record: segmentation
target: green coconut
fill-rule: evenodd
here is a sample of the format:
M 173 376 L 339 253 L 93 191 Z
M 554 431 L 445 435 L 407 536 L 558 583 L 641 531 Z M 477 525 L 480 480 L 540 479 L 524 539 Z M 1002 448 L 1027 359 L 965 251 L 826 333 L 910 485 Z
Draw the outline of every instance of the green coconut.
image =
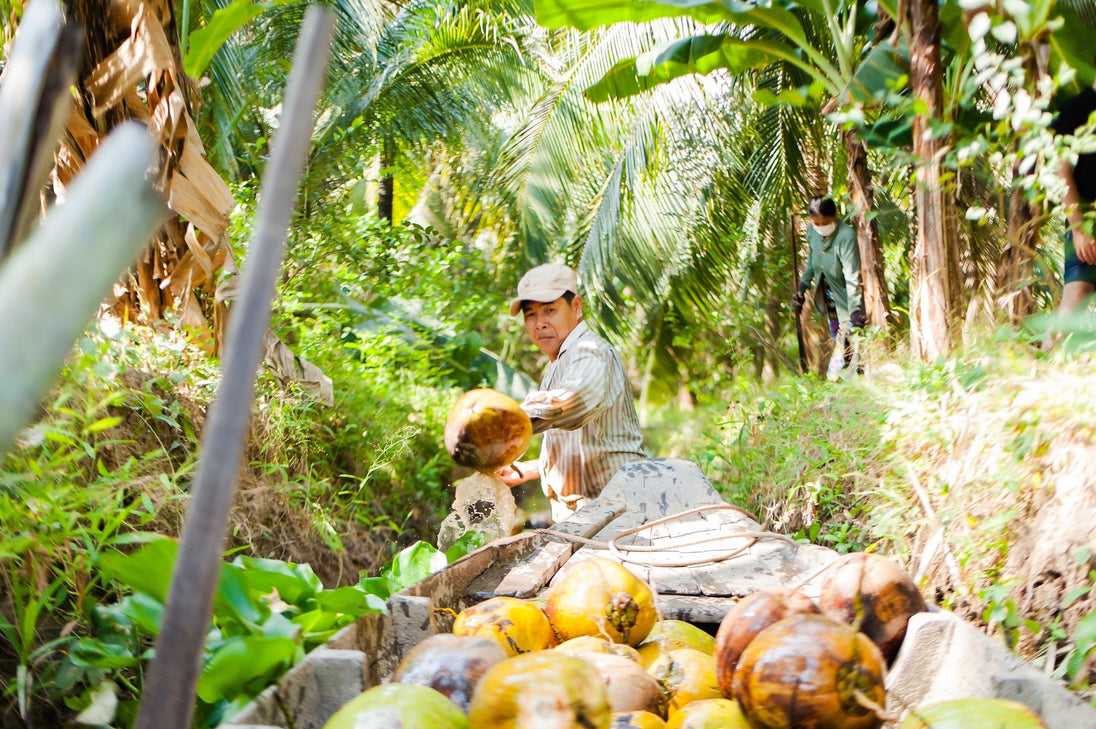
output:
M 438 691 L 423 685 L 394 683 L 373 687 L 360 694 L 342 707 L 325 723 L 323 729 L 376 729 L 381 726 L 387 729 L 469 729 L 468 721 L 464 713 L 451 701 Z
M 1048 729 L 1037 713 L 1019 702 L 1004 699 L 971 697 L 943 701 L 913 710 L 900 725 L 898 729 Z

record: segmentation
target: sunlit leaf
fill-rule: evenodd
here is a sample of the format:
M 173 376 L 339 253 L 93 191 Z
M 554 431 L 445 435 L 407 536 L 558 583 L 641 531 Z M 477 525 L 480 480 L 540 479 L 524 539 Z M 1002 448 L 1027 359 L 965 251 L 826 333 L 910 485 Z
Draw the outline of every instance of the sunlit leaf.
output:
M 270 594 L 275 588 L 281 600 L 292 605 L 301 605 L 304 601 L 312 598 L 323 589 L 322 582 L 308 564 L 293 564 L 278 560 L 257 558 L 241 555 L 234 560 L 243 569 L 240 576 L 260 594 Z
M 291 665 L 299 650 L 295 642 L 285 638 L 242 637 L 237 636 L 220 643 L 209 660 L 203 667 L 197 686 L 198 696 L 207 703 L 214 703 L 222 699 L 232 700 L 244 693 L 250 686 L 254 691 L 266 684 L 260 680 L 276 670 Z
M 149 595 L 162 603 L 166 602 L 172 570 L 179 543 L 174 539 L 163 536 L 147 542 L 144 546 L 133 552 L 125 553 L 114 551 L 104 553 L 99 559 L 99 568 L 108 579 Z
M 338 613 L 345 613 L 357 616 L 373 613 L 386 611 L 385 598 L 367 592 L 357 586 L 346 586 L 330 590 L 326 590 L 318 594 L 315 602 L 326 611 Z
M 481 532 L 474 530 L 469 530 L 459 537 L 456 541 L 445 553 L 446 559 L 451 563 L 483 546 L 486 541 L 485 535 Z
M 445 567 L 449 563 L 444 554 L 426 542 L 420 541 L 399 552 L 384 575 L 402 588 L 417 583 L 431 574 Z
M 656 2 L 628 0 L 584 0 L 577 2 L 570 0 L 533 0 L 537 22 L 548 28 L 572 27 L 581 30 L 590 30 L 619 22 L 644 22 L 656 19 L 701 13 L 706 18 L 713 19 L 721 14 L 717 4 L 703 0 L 683 0 L 679 2 Z
M 395 592 L 402 588 L 386 576 L 376 577 L 363 578 L 356 584 L 363 592 L 376 597 L 383 601 L 385 601 Z
M 266 11 L 272 5 L 267 3 L 254 3 L 250 0 L 234 0 L 231 4 L 215 11 L 203 28 L 194 31 L 189 35 L 187 55 L 184 59 L 184 69 L 186 74 L 194 78 L 199 78 L 208 66 L 213 56 L 229 38 L 249 21 Z
M 86 426 L 85 430 L 88 433 L 95 433 L 110 429 L 123 422 L 123 418 L 116 416 L 112 416 L 110 417 L 102 418 Z
M 739 73 L 771 63 L 778 59 L 775 44 L 743 41 L 728 35 L 699 35 L 674 42 L 635 59 L 626 59 L 618 63 L 596 84 L 586 89 L 586 95 L 593 101 L 603 101 L 609 98 L 624 98 L 653 88 L 687 74 L 695 73 L 704 75 L 722 67 L 732 73 Z M 790 54 L 792 49 L 781 49 Z

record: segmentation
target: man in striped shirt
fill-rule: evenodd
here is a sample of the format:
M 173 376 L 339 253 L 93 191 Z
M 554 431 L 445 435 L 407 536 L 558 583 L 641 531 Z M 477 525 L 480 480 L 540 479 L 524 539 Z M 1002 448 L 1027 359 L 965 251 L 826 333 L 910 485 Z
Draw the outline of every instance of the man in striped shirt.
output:
M 539 477 L 551 503 L 553 520 L 559 521 L 597 495 L 622 465 L 647 456 L 643 448 L 640 425 L 623 364 L 608 342 L 588 328 L 582 317 L 582 300 L 577 291 L 576 272 L 563 264 L 545 264 L 529 270 L 518 284 L 517 295 L 509 310 L 512 317 L 521 312 L 527 332 L 534 343 L 550 360 L 539 389 L 526 397 L 521 407 L 532 418 L 534 434 L 544 432 L 539 459 L 500 469 L 499 475 L 510 487 Z

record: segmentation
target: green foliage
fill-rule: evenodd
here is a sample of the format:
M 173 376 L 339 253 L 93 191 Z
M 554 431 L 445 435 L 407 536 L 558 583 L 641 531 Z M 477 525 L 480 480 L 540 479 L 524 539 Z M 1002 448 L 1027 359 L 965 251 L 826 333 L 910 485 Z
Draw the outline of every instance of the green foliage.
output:
M 116 695 L 119 727 L 132 722 L 140 695 L 141 671 L 160 623 L 176 543 L 164 537 L 134 530 L 163 525 L 192 473 L 198 441 L 192 414 L 212 400 L 216 365 L 175 339 L 124 329 L 109 335 L 93 329 L 75 349 L 43 418 L 22 435 L 0 469 L 0 584 L 10 599 L 0 614 L 0 654 L 14 657 L 15 674 L 0 676 L 0 685 L 21 717 L 39 716 L 50 705 L 84 711 L 107 694 Z M 352 366 L 351 383 L 385 395 L 388 411 L 372 402 L 359 408 L 369 424 L 344 422 L 341 442 L 331 439 L 342 415 L 261 376 L 256 411 L 265 436 L 251 450 L 257 469 L 284 482 L 291 499 L 303 499 L 335 549 L 340 547 L 338 523 L 351 519 L 401 535 L 413 511 L 416 529 L 432 521 L 431 501 L 440 510 L 450 497 L 446 487 L 448 457 L 441 448 L 440 421 L 450 402 L 449 371 L 440 373 L 431 357 L 408 357 L 401 379 L 390 379 L 381 366 L 372 382 L 362 376 L 362 364 L 338 337 L 330 339 L 336 352 L 317 354 Z M 383 609 L 387 596 L 445 564 L 448 556 L 420 543 L 376 577 L 364 577 L 357 584 L 325 590 L 309 566 L 239 555 L 223 568 L 199 691 L 198 725 L 214 726 L 232 705 L 247 701 L 303 656 L 360 615 Z M 337 448 L 353 449 L 366 469 L 360 476 L 343 470 Z M 448 552 L 452 560 L 483 543 L 474 531 Z M 408 420 L 408 400 L 419 399 L 422 428 Z M 425 347 L 388 338 L 397 353 Z M 345 483 L 337 493 L 324 492 L 336 479 Z M 408 399 L 394 396 L 401 387 L 413 392 Z M 430 283 L 440 291 L 442 272 Z M 404 512 L 398 519 L 384 509 Z
M 1053 626 L 1048 631 L 1050 641 L 1058 641 L 1071 637 L 1072 645 L 1065 659 L 1056 668 L 1054 672 L 1055 677 L 1065 680 L 1073 689 L 1089 689 L 1089 673 L 1087 669 L 1090 657 L 1096 652 L 1096 609 L 1087 613 L 1077 624 L 1072 636 L 1067 636 L 1059 627 Z M 1064 611 L 1083 598 L 1091 596 L 1096 585 L 1096 570 L 1089 569 L 1087 574 L 1088 582 L 1075 587 L 1063 597 L 1061 608 Z M 1083 547 L 1074 554 L 1074 560 L 1079 566 L 1088 567 L 1092 554 L 1089 548 Z
M 979 591 L 979 599 L 986 605 L 982 617 L 991 630 L 999 631 L 1007 647 L 1015 648 L 1019 641 L 1021 627 L 1033 634 L 1038 634 L 1041 628 L 1037 621 L 1023 619 L 1019 613 L 1015 602 L 1011 596 L 1012 586 L 1006 582 L 992 584 Z
M 231 3 L 214 11 L 205 25 L 189 34 L 183 45 L 185 70 L 188 76 L 200 78 L 214 55 L 234 33 L 250 21 L 270 8 L 273 3 L 255 3 L 250 0 L 233 0 Z M 284 3 L 290 0 L 280 0 Z
M 14 449 L 0 462 L 0 591 L 11 596 L 11 616 L 0 619 L 0 653 L 15 656 L 16 674 L 0 676 L 0 686 L 5 694 L 15 696 L 18 714 L 25 719 L 33 716 L 38 700 L 57 701 L 92 678 L 87 672 L 65 663 L 77 636 L 62 626 L 86 624 L 102 594 L 110 589 L 94 566 L 104 551 L 132 540 L 131 530 L 152 523 L 163 503 L 161 487 L 172 493 L 193 467 L 193 427 L 181 402 L 160 397 L 161 390 L 174 376 L 176 385 L 186 386 L 186 375 L 143 376 L 139 366 L 153 363 L 169 374 L 181 358 L 179 351 L 166 348 L 148 360 L 127 334 L 108 337 L 94 331 L 76 346 L 62 379 L 45 408 L 45 416 L 22 434 Z M 116 435 L 123 420 L 142 424 L 130 430 L 147 438 L 139 442 L 118 439 Z M 134 396 L 123 380 L 133 384 L 143 379 Z
M 719 427 L 701 428 L 688 453 L 732 502 L 750 509 L 766 527 L 839 550 L 868 549 L 918 558 L 909 565 L 942 604 L 978 623 L 1017 652 L 1049 661 L 1055 676 L 1076 689 L 1088 691 L 1095 650 L 1092 586 L 1096 578 L 1087 549 L 1076 555 L 1077 575 L 1068 575 L 1068 565 L 1056 564 L 1073 589 L 1062 595 L 1061 606 L 1042 607 L 1032 595 L 1033 586 L 1024 569 L 1033 546 L 1022 538 L 1021 524 L 1031 520 L 1050 489 L 1079 488 L 1080 463 L 1064 464 L 1061 454 L 1093 445 L 1093 409 L 1087 394 L 1092 358 L 1066 349 L 1043 355 L 1029 334 L 1003 329 L 976 337 L 962 354 L 924 365 L 869 360 L 870 376 L 833 385 L 802 378 L 779 380 L 764 387 L 743 385 L 729 391 L 727 410 L 706 410 L 701 419 L 715 417 Z
M 34 552 L 27 537 L 3 542 L 3 563 L 14 568 L 7 574 L 14 620 L 0 615 L 0 632 L 19 660 L 15 677 L 4 677 L 6 691 L 14 694 L 20 716 L 29 717 L 36 691 L 75 710 L 87 709 L 103 690 L 118 694 L 117 726 L 128 726 L 133 721 L 140 698 L 142 665 L 150 659 L 152 643 L 158 633 L 177 547 L 175 540 L 153 533 L 117 532 L 127 513 L 120 510 L 121 516 L 93 553 L 71 562 L 71 553 L 50 553 L 50 561 L 28 562 Z M 483 543 L 483 536 L 471 531 L 446 554 L 420 541 L 398 554 L 378 578 L 363 577 L 357 584 L 326 590 L 308 565 L 241 556 L 222 566 L 198 689 L 199 702 L 195 726 L 216 726 L 224 716 L 253 698 L 313 649 L 362 615 L 385 611 L 385 602 L 392 594 L 420 580 Z M 41 623 L 55 624 L 64 617 L 79 627 L 54 639 L 43 639 Z M 22 578 L 26 569 L 36 565 L 41 575 L 57 574 L 44 590 Z M 80 577 L 96 586 L 79 594 L 71 581 Z M 140 545 L 134 550 L 116 548 L 125 544 Z M 79 565 L 82 576 L 72 570 Z
M 794 534 L 797 538 L 826 545 L 843 552 L 862 549 L 871 538 L 864 512 L 864 494 L 870 490 L 874 476 L 864 470 L 885 448 L 878 437 L 885 413 L 882 402 L 869 389 L 857 387 L 852 392 L 836 390 L 825 382 L 799 378 L 763 390 L 745 383 L 737 389 L 716 435 L 696 449 L 694 456 L 728 499 L 765 519 L 769 514 L 781 513 L 778 531 Z
M 336 631 L 365 614 L 384 611 L 386 595 L 358 584 L 326 591 L 308 565 L 240 556 L 223 565 L 214 603 L 211 630 L 206 640 L 206 657 L 196 690 L 203 704 L 199 716 L 218 717 L 235 705 L 245 703 L 296 663 L 309 650 L 324 643 Z M 115 603 L 102 603 L 95 608 L 95 624 L 101 627 L 98 635 L 80 638 L 72 647 L 69 660 L 78 668 L 111 671 L 139 669 L 159 629 L 177 548 L 176 541 L 150 533 L 140 549 L 130 552 L 112 551 L 101 556 L 98 565 L 102 574 L 114 587 L 133 591 Z M 128 683 L 139 684 L 140 671 L 123 676 Z M 397 590 L 405 585 L 394 581 Z

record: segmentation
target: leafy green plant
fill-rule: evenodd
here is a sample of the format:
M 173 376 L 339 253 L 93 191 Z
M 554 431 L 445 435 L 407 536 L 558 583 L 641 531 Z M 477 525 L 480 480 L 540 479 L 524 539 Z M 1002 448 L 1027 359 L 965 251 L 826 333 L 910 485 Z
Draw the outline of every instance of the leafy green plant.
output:
M 64 638 L 55 639 L 43 644 L 38 643 L 39 620 L 58 606 L 61 599 L 60 592 L 63 582 L 61 578 L 55 578 L 40 595 L 36 587 L 18 579 L 11 579 L 10 598 L 16 615 L 13 623 L 0 615 L 0 633 L 15 650 L 17 661 L 14 690 L 19 717 L 29 718 L 30 696 L 35 687 L 37 668 L 68 640 Z
M 1065 669 L 1065 675 L 1072 687 L 1077 688 L 1088 688 L 1087 675 L 1084 670 L 1086 663 L 1096 649 L 1096 610 L 1089 613 L 1078 623 L 1073 635 L 1073 645 L 1063 665 Z
M 241 556 L 223 564 L 206 643 L 206 656 L 196 689 L 200 700 L 196 726 L 215 726 L 225 715 L 242 706 L 291 668 L 309 651 L 325 643 L 334 633 L 364 615 L 386 611 L 385 601 L 396 592 L 420 580 L 483 543 L 483 536 L 471 531 L 446 554 L 421 541 L 401 551 L 377 577 L 363 577 L 357 584 L 326 590 L 308 565 Z M 97 605 L 93 612 L 94 634 L 71 640 L 60 673 L 82 677 L 87 685 L 100 686 L 105 678 L 127 688 L 128 697 L 122 697 L 120 717 L 129 724 L 140 694 L 141 667 L 151 656 L 151 645 L 159 629 L 178 543 L 162 535 L 142 534 L 129 539 L 142 545 L 134 551 L 109 550 L 96 563 L 105 581 L 130 591 L 117 602 Z M 85 709 L 93 697 L 91 690 L 69 702 L 72 708 Z
M 1087 689 L 1089 685 L 1088 667 L 1090 658 L 1096 651 L 1096 610 L 1087 613 L 1077 624 L 1071 636 L 1066 634 L 1061 628 L 1051 631 L 1050 640 L 1055 641 L 1070 639 L 1072 643 L 1064 660 L 1055 667 L 1054 676 L 1065 681 L 1074 689 Z M 1061 610 L 1065 611 L 1083 598 L 1090 596 L 1096 586 L 1096 569 L 1087 572 L 1088 583 L 1075 586 L 1062 599 Z M 1092 554 L 1088 548 L 1080 548 L 1074 556 L 1074 560 L 1081 566 L 1088 565 Z
M 1025 619 L 1019 614 L 1015 603 L 1011 596 L 1011 586 L 1007 583 L 995 583 L 979 591 L 978 596 L 985 605 L 983 619 L 993 629 L 999 632 L 1006 645 L 1010 648 L 1015 648 L 1019 640 L 1021 627 L 1033 634 L 1037 634 L 1041 631 L 1041 627 L 1037 621 Z
M 861 518 L 863 494 L 872 482 L 863 465 L 881 446 L 878 436 L 882 407 L 876 395 L 868 388 L 856 389 L 857 398 L 840 397 L 829 384 L 803 378 L 784 381 L 764 391 L 744 385 L 734 390 L 728 414 L 714 437 L 694 448 L 690 455 L 706 466 L 705 470 L 730 501 L 760 515 L 781 514 L 781 526 L 798 539 L 831 546 L 841 552 L 863 549 L 868 539 L 865 522 Z
M 125 418 L 170 421 L 160 432 L 178 434 L 171 444 L 186 442 L 185 420 L 174 404 L 129 398 L 127 389 L 119 384 L 125 370 L 127 338 L 110 338 L 93 331 L 76 345 L 60 382 L 43 407 L 45 416 L 22 433 L 14 448 L 0 462 L 0 591 L 10 597 L 0 618 L 0 654 L 14 657 L 15 673 L 0 676 L 0 690 L 15 699 L 15 709 L 23 720 L 30 721 L 47 705 L 77 687 L 87 676 L 61 670 L 77 631 L 108 588 L 92 565 L 105 550 L 126 542 L 128 530 L 150 523 L 158 513 L 149 484 L 175 486 L 173 479 L 186 476 L 192 444 L 180 445 L 171 459 L 165 453 L 173 447 L 162 438 L 143 448 L 116 434 Z

